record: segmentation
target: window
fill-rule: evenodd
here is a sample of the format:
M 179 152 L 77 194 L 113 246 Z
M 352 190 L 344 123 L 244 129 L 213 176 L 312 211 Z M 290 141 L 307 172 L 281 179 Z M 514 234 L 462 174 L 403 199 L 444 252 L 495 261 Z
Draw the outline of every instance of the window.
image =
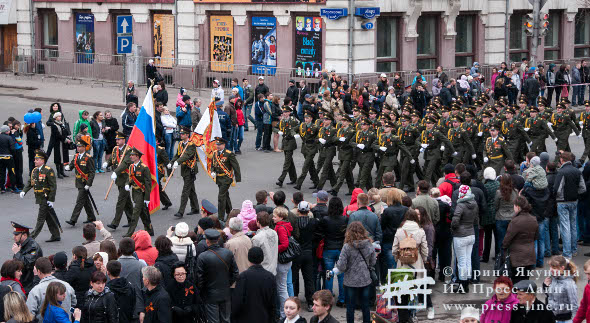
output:
M 528 45 L 528 39 L 525 30 L 524 24 L 526 20 L 526 13 L 516 13 L 516 12 L 510 16 L 510 38 L 509 42 L 510 54 L 510 60 L 514 62 L 520 62 L 524 58 L 529 56 Z
M 397 71 L 399 62 L 398 49 L 398 34 L 399 18 L 395 17 L 380 16 L 377 20 L 377 39 L 376 43 L 377 49 L 377 65 L 376 67 L 378 72 L 392 72 Z
M 474 36 L 475 32 L 475 15 L 459 15 L 456 19 L 456 25 L 455 29 L 457 33 L 455 40 L 455 67 L 465 67 L 472 66 L 475 54 L 474 48 L 475 38 Z
M 55 11 L 43 11 L 39 14 L 41 15 L 43 31 L 43 37 L 42 39 L 44 47 L 48 47 L 53 46 L 58 47 L 58 39 L 57 16 Z
M 574 57 L 590 57 L 590 12 L 580 10 L 575 17 L 575 28 L 576 32 L 574 34 Z
M 420 16 L 417 22 L 417 32 L 419 36 L 417 39 L 417 69 L 432 69 L 436 68 L 437 60 L 437 49 L 436 51 L 438 30 L 437 26 L 438 20 L 437 16 Z
M 549 24 L 547 28 L 547 32 L 544 39 L 544 48 L 545 46 L 544 56 L 545 60 L 556 60 L 560 58 L 560 41 L 561 37 L 559 37 L 560 32 L 561 20 L 561 12 L 556 12 L 554 11 L 549 13 Z

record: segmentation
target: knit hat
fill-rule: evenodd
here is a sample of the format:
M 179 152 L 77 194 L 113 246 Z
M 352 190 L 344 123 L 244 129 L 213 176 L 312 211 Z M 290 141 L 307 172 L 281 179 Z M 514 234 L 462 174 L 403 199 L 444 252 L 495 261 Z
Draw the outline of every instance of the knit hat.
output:
M 189 228 L 186 222 L 179 222 L 175 227 L 175 235 L 180 238 L 186 237 L 188 234 Z
M 550 156 L 547 152 L 542 152 L 540 155 L 540 162 L 541 160 L 540 166 L 544 169 L 545 169 L 548 162 L 549 162 Z
M 472 307 L 465 307 L 461 312 L 461 321 L 467 318 L 473 318 L 477 320 L 479 320 L 480 317 L 479 312 L 476 308 Z
M 248 261 L 256 265 L 261 264 L 264 259 L 264 254 L 261 248 L 256 246 L 249 249 L 248 254 Z
M 469 196 L 472 195 L 471 188 L 467 185 L 461 185 L 459 189 L 459 193 L 458 198 L 461 199 Z
M 541 162 L 541 161 L 540 157 L 537 156 L 533 157 L 530 161 L 531 165 L 535 166 L 539 166 Z
M 497 175 L 495 169 L 491 167 L 486 167 L 488 168 L 484 169 L 483 175 L 484 179 L 489 180 L 495 180 Z
M 67 255 L 65 252 L 61 251 L 61 252 L 56 253 L 53 258 L 53 263 L 55 268 L 60 269 L 65 269 L 67 265 L 67 259 L 68 261 Z
M 212 219 L 209 217 L 203 217 L 205 218 L 201 218 L 198 222 L 198 226 L 204 231 L 206 230 L 214 227 L 214 223 Z

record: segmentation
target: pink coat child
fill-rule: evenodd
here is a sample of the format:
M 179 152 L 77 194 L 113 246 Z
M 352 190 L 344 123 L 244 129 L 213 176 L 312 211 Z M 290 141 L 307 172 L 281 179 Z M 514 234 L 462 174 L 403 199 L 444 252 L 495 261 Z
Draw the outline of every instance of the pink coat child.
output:
M 243 223 L 243 231 L 244 233 L 248 232 L 248 223 L 253 220 L 256 220 L 256 212 L 254 208 L 253 209 L 253 204 L 251 200 L 246 200 L 242 203 L 242 207 L 240 212 L 237 217 L 241 219 Z

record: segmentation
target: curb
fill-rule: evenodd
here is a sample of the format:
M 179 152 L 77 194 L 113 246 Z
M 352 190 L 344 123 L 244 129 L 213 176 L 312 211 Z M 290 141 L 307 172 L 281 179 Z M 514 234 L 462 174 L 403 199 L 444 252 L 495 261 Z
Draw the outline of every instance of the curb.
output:
M 36 90 L 39 88 L 34 87 L 22 86 L 10 85 L 4 84 L 0 84 L 0 88 L 18 89 L 25 90 Z

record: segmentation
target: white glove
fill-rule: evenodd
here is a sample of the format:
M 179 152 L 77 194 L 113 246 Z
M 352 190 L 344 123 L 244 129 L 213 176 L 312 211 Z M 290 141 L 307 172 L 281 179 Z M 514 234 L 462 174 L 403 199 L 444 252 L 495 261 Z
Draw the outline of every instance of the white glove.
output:
M 106 169 L 108 167 L 108 163 L 107 162 L 103 162 L 102 167 Z
M 419 152 L 422 153 L 426 150 L 424 148 L 420 148 Z
M 125 189 L 126 191 L 130 191 L 130 186 L 129 185 L 125 185 Z
M 362 150 L 366 147 L 365 146 L 364 144 L 357 144 L 357 147 Z
M 385 147 L 380 147 L 379 149 L 384 152 L 388 149 Z
M 410 160 L 410 164 L 414 164 L 415 163 L 415 159 L 411 159 L 413 160 Z
M 471 155 L 472 159 L 476 159 L 477 155 L 475 154 L 473 154 Z
M 177 169 L 178 167 L 178 163 L 176 160 L 173 165 L 173 169 Z
M 324 145 L 326 142 L 326 140 L 322 138 L 320 138 L 318 139 L 321 144 Z
M 147 208 L 148 206 L 150 201 L 149 200 L 147 201 L 144 200 L 144 202 L 146 206 Z
M 549 122 L 548 124 L 547 122 L 547 124 L 550 128 L 553 124 Z
M 557 137 L 553 139 L 555 141 L 553 142 L 558 142 L 558 138 Z
M 215 177 L 216 175 L 216 173 L 214 172 L 212 172 L 210 173 L 211 177 Z
M 479 137 L 483 136 L 483 132 L 478 132 L 477 136 Z
M 484 157 L 483 159 L 484 163 L 488 163 L 489 160 L 488 157 Z
M 47 205 L 52 208 L 53 208 L 53 202 L 49 201 L 47 201 Z
M 530 129 L 531 128 L 524 128 L 524 131 L 528 132 Z
M 341 142 L 343 142 L 347 139 L 344 137 L 340 137 L 339 140 Z
M 20 196 L 21 199 L 25 197 L 25 192 L 20 192 L 19 196 Z
M 577 136 L 578 138 L 582 138 L 582 133 L 580 132 Z
M 583 121 L 579 121 L 579 125 L 582 126 L 583 126 Z
M 421 147 L 425 149 L 428 147 L 428 144 L 421 144 Z
M 169 169 L 173 168 L 172 167 L 172 166 L 169 162 L 167 165 L 168 170 Z
M 295 137 L 293 138 L 299 139 L 301 136 L 299 134 L 297 134 L 293 136 Z
M 70 171 L 70 166 L 68 165 L 66 165 L 64 169 L 67 171 Z
M 455 152 L 451 155 L 454 157 L 458 155 L 458 152 Z
M 111 179 L 114 180 L 118 179 L 117 178 L 117 175 L 114 171 L 111 175 Z
M 281 131 L 278 132 L 279 135 L 283 135 L 283 132 Z
M 441 146 L 440 149 L 442 151 L 446 150 L 445 149 L 445 146 Z
M 87 192 L 88 191 L 90 187 L 91 186 L 85 185 L 84 188 Z

